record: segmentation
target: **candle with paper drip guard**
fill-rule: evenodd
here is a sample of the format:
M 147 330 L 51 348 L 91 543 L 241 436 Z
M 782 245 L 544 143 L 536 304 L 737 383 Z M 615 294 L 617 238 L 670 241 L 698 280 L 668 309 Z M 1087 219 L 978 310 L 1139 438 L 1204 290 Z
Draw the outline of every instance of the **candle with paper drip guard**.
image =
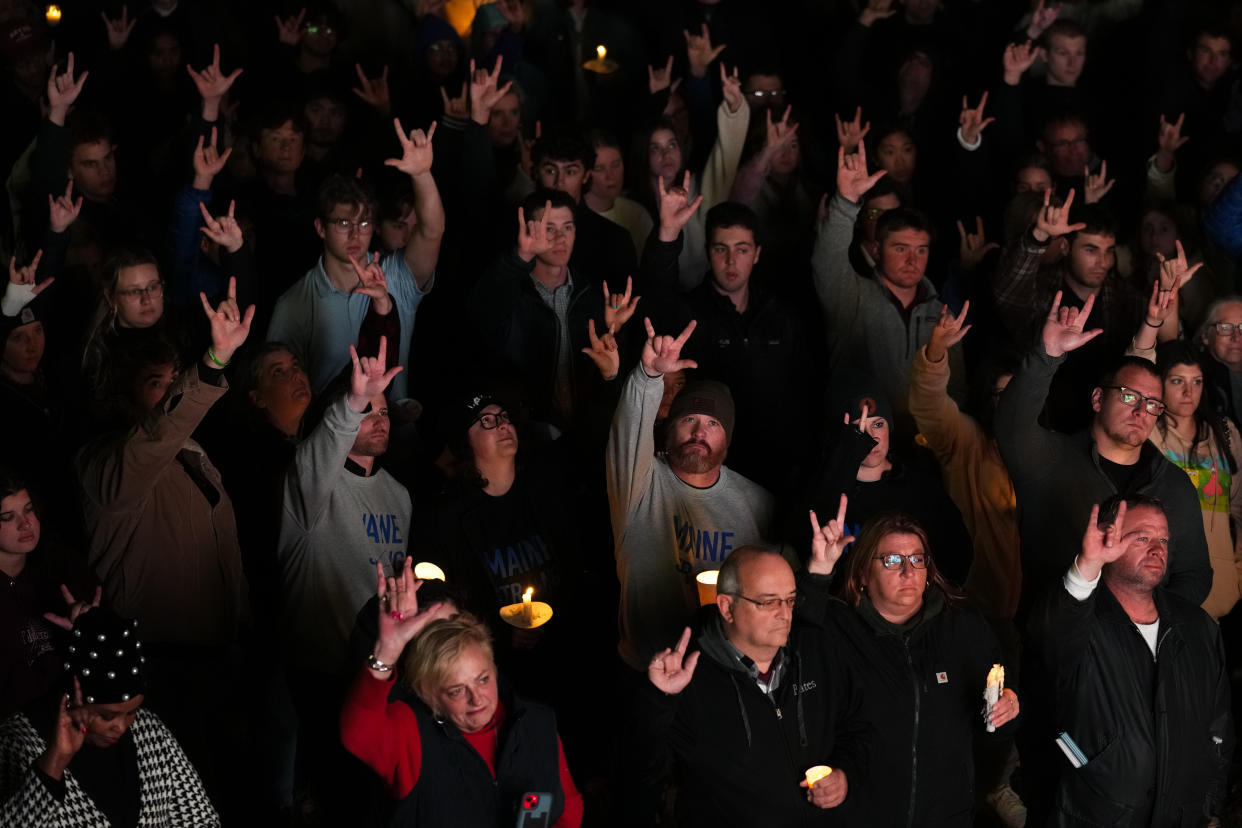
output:
M 607 48 L 601 44 L 596 47 L 597 57 L 587 61 L 583 64 L 583 68 L 599 74 L 609 74 L 614 72 L 619 68 L 619 64 L 614 60 L 607 57 Z
M 805 773 L 805 777 L 807 782 L 808 788 L 813 789 L 816 782 L 830 775 L 834 770 L 828 766 L 820 765 L 809 768 Z
M 505 606 L 500 609 L 500 614 L 503 620 L 512 626 L 524 629 L 532 629 L 540 626 L 548 621 L 553 615 L 553 610 L 549 604 L 531 600 L 534 592 L 533 587 L 528 587 L 524 593 L 521 602 Z
M 990 714 L 994 706 L 998 701 L 1003 690 L 1004 685 L 1005 671 L 1003 666 L 999 664 L 994 664 L 988 673 L 984 696 L 987 706 L 984 713 L 988 722 L 986 726 L 987 732 L 995 732 L 995 727 L 990 720 Z
M 719 570 L 708 570 L 696 574 L 696 583 L 701 607 L 715 603 L 717 592 L 717 582 Z
M 415 564 L 414 575 L 416 579 L 425 580 L 435 580 L 446 581 L 446 576 L 442 569 L 436 564 L 429 562 L 420 562 Z
M 47 23 L 51 26 L 56 26 L 61 22 L 62 14 L 61 8 L 57 5 L 47 5 L 45 16 Z

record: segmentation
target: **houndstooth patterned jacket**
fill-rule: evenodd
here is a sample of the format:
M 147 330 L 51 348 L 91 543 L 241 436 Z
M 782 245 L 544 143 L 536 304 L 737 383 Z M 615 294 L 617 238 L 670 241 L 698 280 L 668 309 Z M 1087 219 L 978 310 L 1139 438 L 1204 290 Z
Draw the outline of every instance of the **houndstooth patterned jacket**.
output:
M 70 771 L 65 772 L 65 797 L 59 802 L 36 775 L 33 764 L 47 747 L 24 714 L 17 714 L 0 723 L 0 825 L 27 828 L 109 828 L 110 823 L 80 787 Z M 219 826 L 221 821 L 207 797 L 198 775 L 171 734 L 156 715 L 141 708 L 131 728 L 136 748 L 141 794 L 138 828 Z

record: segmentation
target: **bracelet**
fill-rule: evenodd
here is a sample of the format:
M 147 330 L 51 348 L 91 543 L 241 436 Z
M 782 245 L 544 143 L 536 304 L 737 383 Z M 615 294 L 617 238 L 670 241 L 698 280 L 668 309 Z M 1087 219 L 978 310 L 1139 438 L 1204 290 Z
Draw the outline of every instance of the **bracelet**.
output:
M 367 662 L 369 668 L 377 672 L 384 673 L 390 672 L 393 668 L 391 665 L 381 662 L 373 653 L 368 655 Z
M 1144 317 L 1144 324 L 1150 327 L 1158 329 L 1162 327 L 1162 323 L 1153 324 Z
M 211 363 L 221 369 L 225 368 L 231 363 L 227 362 L 221 362 L 215 355 L 211 347 L 208 347 L 206 354 Z

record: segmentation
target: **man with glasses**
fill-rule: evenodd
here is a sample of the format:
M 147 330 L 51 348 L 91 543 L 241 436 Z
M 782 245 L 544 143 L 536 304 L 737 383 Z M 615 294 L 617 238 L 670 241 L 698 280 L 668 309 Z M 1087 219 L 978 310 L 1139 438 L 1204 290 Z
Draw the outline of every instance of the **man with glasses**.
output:
M 1205 370 L 1209 372 L 1209 388 L 1218 411 L 1230 417 L 1237 424 L 1242 410 L 1242 297 L 1232 296 L 1217 300 L 1209 309 L 1204 322 L 1198 333 L 1198 339 L 1210 359 L 1204 360 Z
M 640 692 L 637 725 L 649 748 L 641 792 L 658 791 L 659 777 L 673 759 L 680 768 L 678 802 L 679 824 L 787 826 L 817 824 L 824 810 L 846 803 L 854 780 L 862 778 L 868 726 L 861 721 L 861 692 L 834 641 L 817 626 L 794 622 L 795 576 L 780 553 L 758 545 L 738 549 L 720 567 L 715 604 L 704 611 L 696 640 L 698 652 L 687 655 L 692 631 L 687 627 L 674 648 L 657 653 L 648 665 L 649 685 Z M 809 787 L 803 776 L 814 766 L 831 766 L 832 772 Z
M 356 179 L 337 176 L 328 179 L 321 188 L 315 230 L 323 242 L 323 252 L 317 265 L 280 297 L 276 304 L 266 339 L 286 343 L 303 364 L 315 392 L 321 392 L 348 364 L 349 347 L 357 344 L 358 328 L 371 309 L 383 316 L 395 309 L 400 323 L 399 341 L 392 343 L 392 362 L 407 368 L 416 312 L 424 296 L 430 291 L 444 228 L 444 210 L 431 172 L 433 124 L 427 135 L 416 129 L 407 136 L 399 121 L 394 121 L 403 156 L 385 162 L 411 177 L 417 226 L 405 248 L 379 257 L 368 253 L 374 228 L 375 203 L 371 191 Z M 398 399 L 408 396 L 404 371 L 393 382 L 392 396 Z
M 1099 329 L 1083 331 L 1096 297 L 1090 295 L 1081 309 L 1061 306 L 1059 292 L 1046 319 L 1040 343 L 1028 354 L 997 403 L 995 429 L 999 448 L 1013 479 L 1020 516 L 1025 596 L 1029 599 L 1063 575 L 1078 548 L 1079 532 L 1093 504 L 1116 494 L 1153 496 L 1163 502 L 1171 531 L 1168 553 L 1168 589 L 1198 605 L 1208 594 L 1212 577 L 1197 494 L 1189 479 L 1147 439 L 1164 408 L 1162 379 L 1148 360 L 1126 356 L 1107 372 L 1091 393 L 1092 420 L 1087 430 L 1070 435 L 1043 428 L 1039 419 L 1053 376 L 1068 355 L 1103 332 Z

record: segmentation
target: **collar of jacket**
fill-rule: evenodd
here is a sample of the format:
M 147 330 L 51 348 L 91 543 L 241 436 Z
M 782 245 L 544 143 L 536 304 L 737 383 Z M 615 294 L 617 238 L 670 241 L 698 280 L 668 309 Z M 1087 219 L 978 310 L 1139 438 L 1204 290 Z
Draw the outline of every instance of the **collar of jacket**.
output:
M 1164 457 L 1160 450 L 1149 440 L 1145 440 L 1140 450 L 1140 457 L 1135 465 L 1140 466 L 1140 473 L 1131 489 L 1132 492 L 1140 491 L 1159 477 L 1163 467 L 1160 462 Z M 1098 447 L 1091 435 L 1091 431 L 1089 427 L 1080 433 L 1080 439 L 1084 440 L 1088 448 L 1091 460 L 1101 474 L 1105 474 L 1100 462 L 1101 458 L 1098 451 Z
M 721 310 L 728 310 L 741 315 L 753 314 L 765 305 L 769 298 L 768 291 L 752 277 L 748 283 L 748 303 L 746 312 L 738 312 L 729 297 L 716 290 L 712 281 L 712 274 L 710 270 L 705 274 L 702 282 L 690 291 L 689 296 L 692 300 L 696 298 L 710 306 L 717 306 Z
M 1168 643 L 1181 640 L 1180 627 L 1183 621 L 1182 617 L 1174 611 L 1164 586 L 1157 586 L 1153 592 L 1159 624 L 1157 642 L 1157 656 L 1164 651 Z M 1097 598 L 1097 610 L 1102 622 L 1136 629 L 1137 626 L 1130 617 L 1107 585 L 1103 580 L 1095 591 Z
M 913 618 L 902 624 L 895 624 L 885 619 L 876 609 L 869 596 L 863 595 L 856 610 L 862 618 L 877 636 L 890 635 L 901 637 L 918 635 L 923 629 L 926 623 L 944 611 L 946 603 L 945 599 L 939 588 L 929 582 L 928 587 L 925 591 L 923 605 Z

